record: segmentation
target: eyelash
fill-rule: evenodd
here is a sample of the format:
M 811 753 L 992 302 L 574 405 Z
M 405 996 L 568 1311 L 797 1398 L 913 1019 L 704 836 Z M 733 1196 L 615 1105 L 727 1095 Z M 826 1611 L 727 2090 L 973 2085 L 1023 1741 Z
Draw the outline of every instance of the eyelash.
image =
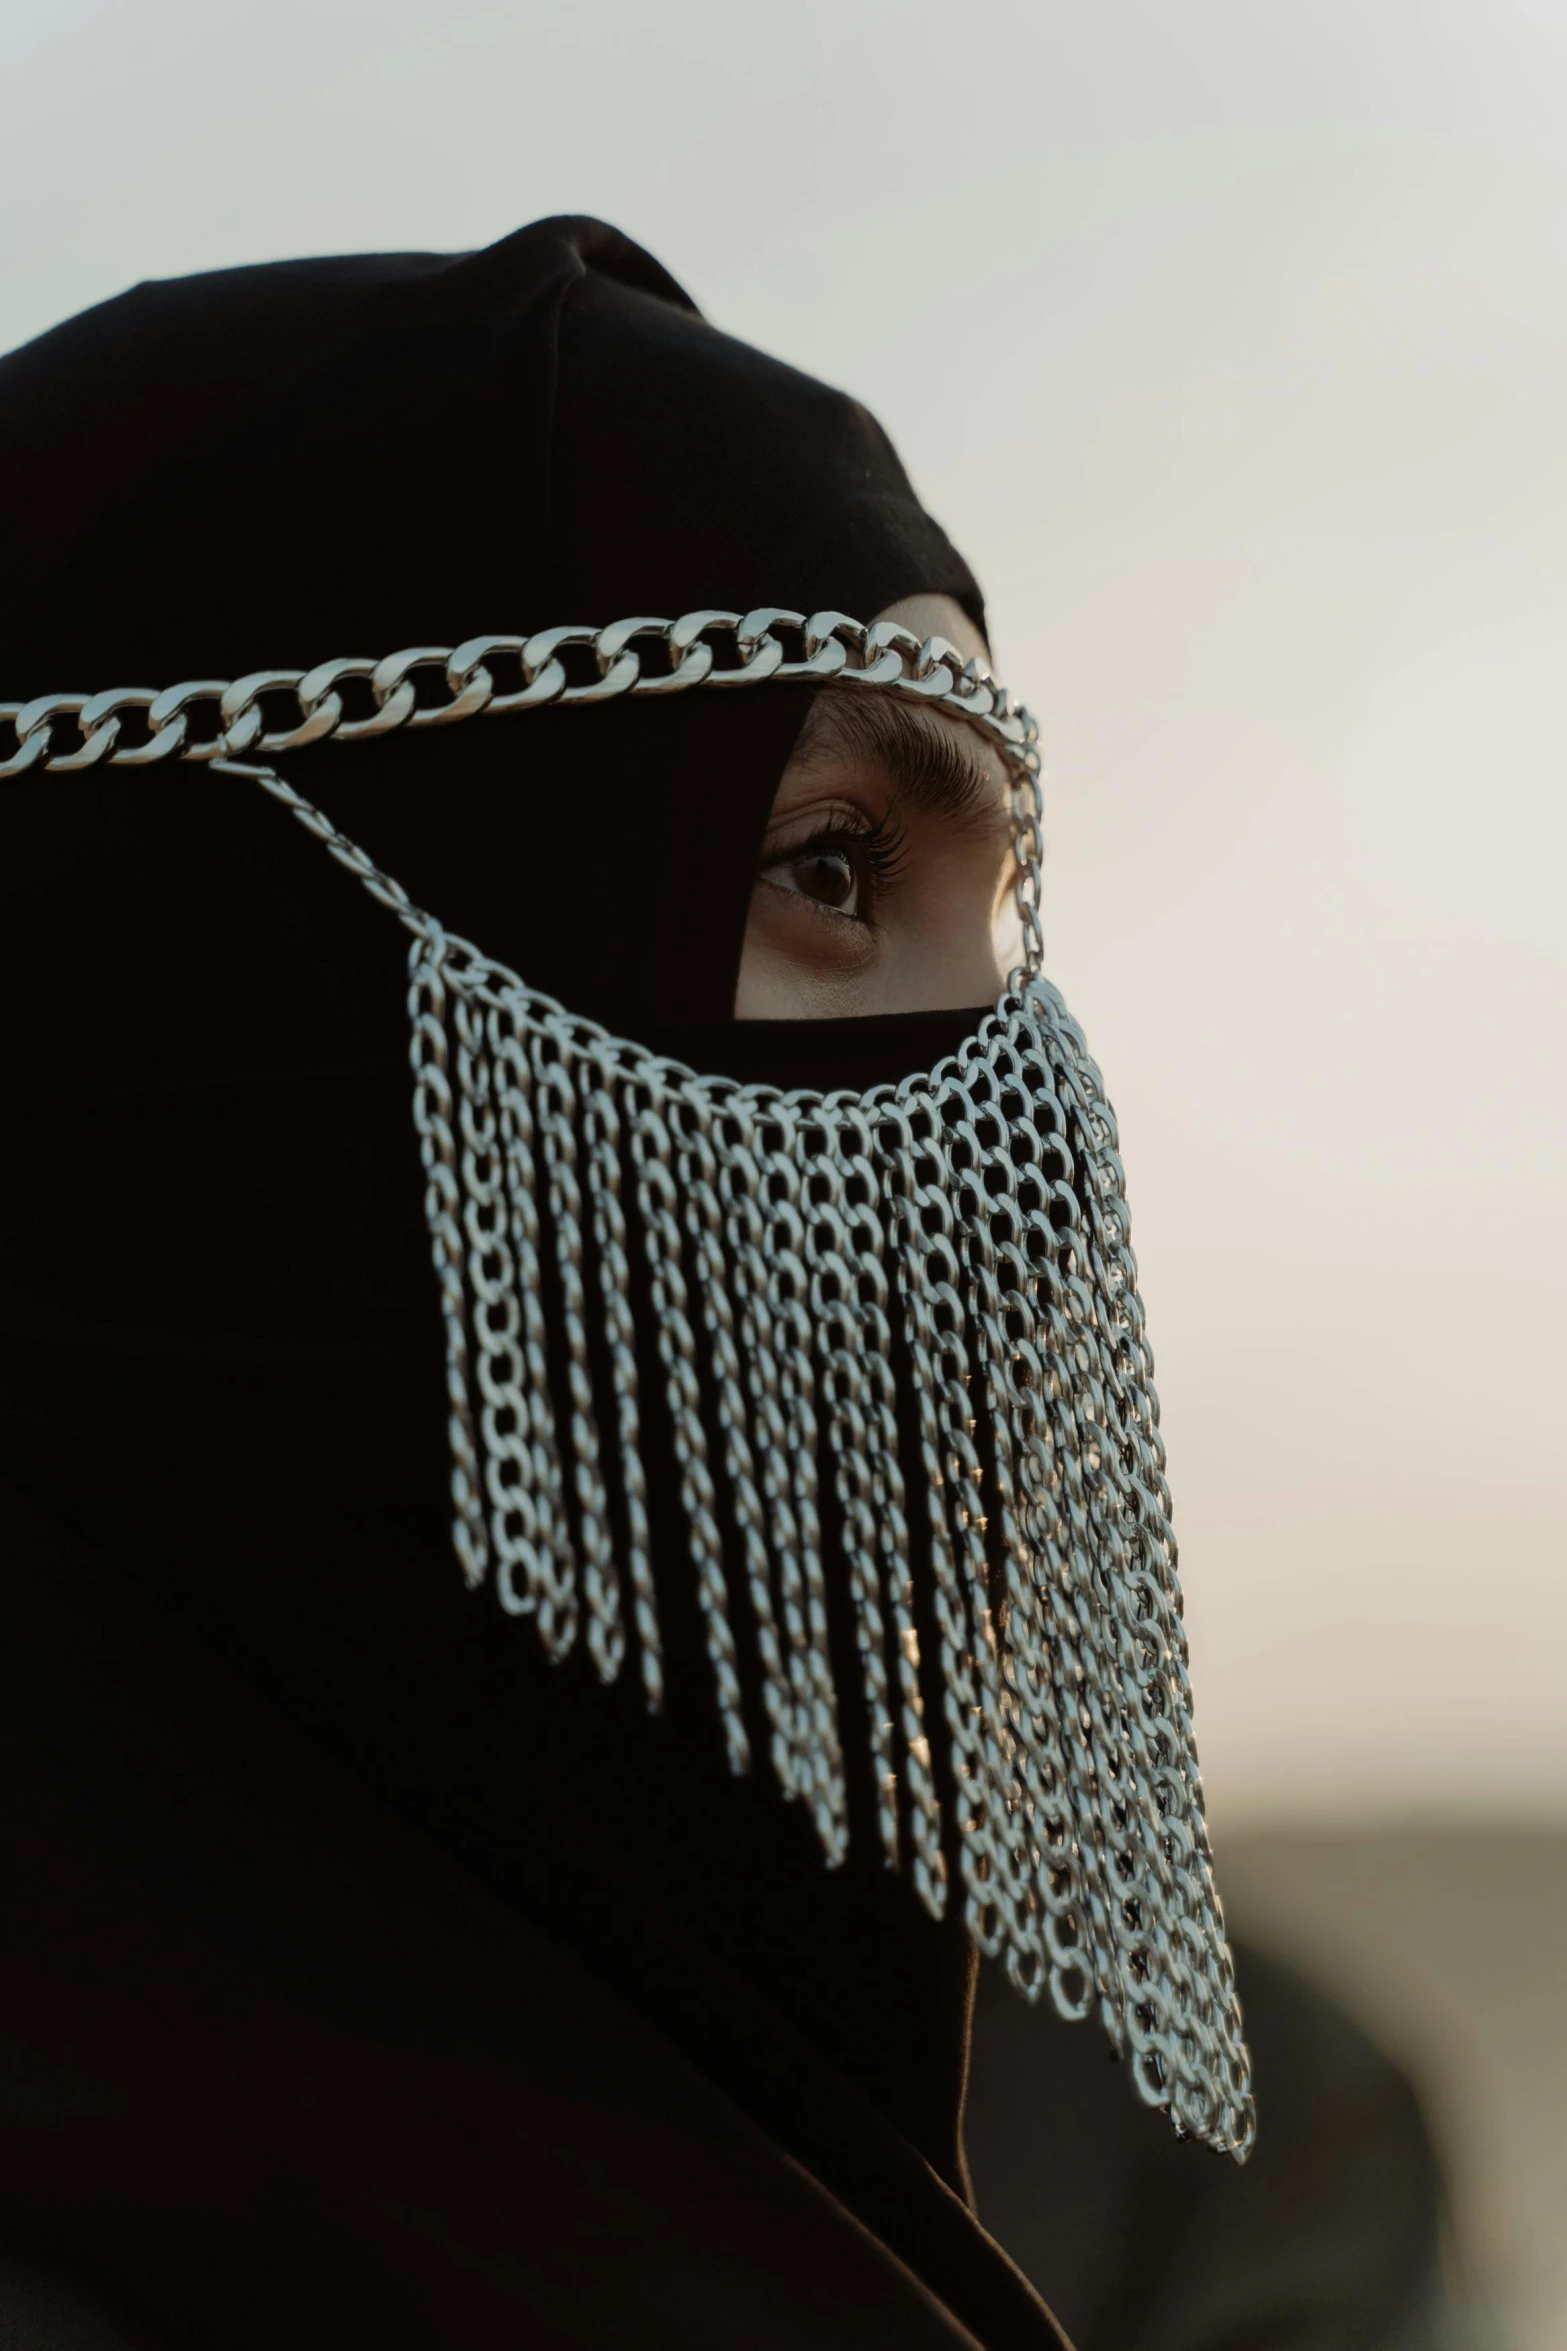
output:
M 864 860 L 869 872 L 873 904 L 899 878 L 906 862 L 906 829 L 887 815 L 875 822 L 852 823 L 846 817 L 833 819 L 802 840 L 779 845 L 764 862 L 771 863 L 799 860 L 850 847 Z M 865 915 L 848 918 L 865 921 Z

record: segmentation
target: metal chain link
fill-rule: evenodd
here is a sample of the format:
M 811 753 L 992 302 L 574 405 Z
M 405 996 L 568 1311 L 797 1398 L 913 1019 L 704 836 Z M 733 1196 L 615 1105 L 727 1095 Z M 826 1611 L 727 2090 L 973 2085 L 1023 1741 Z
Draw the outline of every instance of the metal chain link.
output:
M 631 1274 L 627 1252 L 628 1234 L 622 1198 L 621 1116 L 616 1086 L 601 1067 L 583 1093 L 583 1125 L 603 1327 L 610 1360 L 625 1527 L 627 1577 L 632 1591 L 644 1693 L 651 1712 L 661 1712 L 663 1699 L 662 1645 L 652 1573 L 645 1473 L 642 1458 L 641 1420 L 635 1325 L 630 1302 Z
M 463 1152 L 463 1225 L 468 1247 L 469 1318 L 474 1333 L 489 1512 L 488 1534 L 502 1604 L 512 1613 L 530 1612 L 546 1589 L 550 1485 L 532 1456 L 530 1395 L 535 1382 L 525 1347 L 534 1346 L 534 1364 L 543 1365 L 536 1332 L 523 1340 L 528 1301 L 538 1290 L 532 1240 L 526 1228 L 520 1237 L 521 1261 L 513 1247 L 501 1129 L 481 1009 L 459 995 L 451 1008 L 456 1045 Z M 417 984 L 445 987 L 438 965 L 425 981 L 423 964 L 416 966 Z M 424 1041 L 416 1026 L 416 1068 Z
M 743 1717 L 743 1700 L 725 1576 L 724 1559 L 697 1368 L 699 1358 L 690 1316 L 689 1288 L 682 1260 L 677 1190 L 672 1172 L 673 1142 L 662 1104 L 652 1099 L 637 1106 L 630 1137 L 639 1212 L 650 1276 L 657 1349 L 665 1374 L 667 1403 L 688 1537 L 730 1769 L 738 1775 L 750 1769 L 750 1744 Z
M 717 1161 L 710 1115 L 694 1103 L 675 1105 L 676 1167 L 684 1221 L 710 1354 L 716 1416 L 723 1442 L 723 1467 L 742 1556 L 762 1674 L 762 1700 L 771 1735 L 770 1749 L 778 1782 L 786 1794 L 811 1799 L 810 1759 L 797 1740 L 793 1695 L 779 1635 L 763 1506 L 757 1483 L 730 1277 L 723 1245 L 723 1206 L 716 1181 Z
M 554 627 L 526 636 L 480 635 L 454 648 L 415 646 L 379 659 L 333 659 L 308 670 L 264 669 L 232 681 L 193 680 L 161 690 L 129 688 L 0 702 L 0 727 L 10 731 L 13 747 L 0 761 L 0 782 L 33 771 L 78 773 L 96 765 L 145 766 L 168 760 L 269 761 L 331 738 L 346 742 L 552 706 L 573 707 L 636 696 L 779 681 L 860 685 L 913 697 L 974 724 L 1007 750 L 1025 756 L 1037 739 L 1032 722 L 982 666 L 937 636 L 922 640 L 891 621 L 867 625 L 830 609 L 810 614 L 767 606 L 744 614 L 712 609 L 667 619 L 637 615 L 600 628 Z M 287 724 L 267 726 L 263 705 L 292 699 L 298 713 Z M 350 718 L 343 690 L 353 685 L 370 706 L 363 716 Z M 565 657 L 573 653 L 591 674 L 572 682 Z M 507 692 L 495 673 L 510 667 L 522 682 Z M 1024 917 L 1026 936 L 1037 921 L 1037 890 Z
M 825 1119 L 789 1139 L 791 1159 L 805 1158 L 809 1169 L 799 1204 L 809 1322 L 814 1328 L 817 1382 L 826 1411 L 826 1432 L 843 1555 L 848 1575 L 875 1782 L 878 1829 L 886 1863 L 896 1868 L 900 1857 L 900 1830 L 892 1705 L 879 1581 L 879 1543 L 868 1407 L 872 1387 L 864 1352 L 865 1322 L 858 1310 L 856 1271 L 851 1261 L 853 1235 L 845 1217 L 846 1186 L 837 1151 L 837 1121 Z
M 809 1796 L 814 1826 L 830 1867 L 842 1862 L 847 1848 L 846 1790 L 830 1652 L 816 1508 L 815 1430 L 803 1424 L 802 1365 L 789 1316 L 775 1325 L 771 1267 L 773 1240 L 767 1209 L 765 1168 L 771 1157 L 764 1133 L 742 1097 L 723 1111 L 724 1147 L 717 1159 L 716 1175 L 742 1352 L 753 1456 L 760 1468 L 769 1553 L 777 1577 L 792 1699 L 796 1784 Z
M 616 1679 L 626 1650 L 619 1585 L 608 1521 L 608 1499 L 601 1466 L 601 1444 L 589 1359 L 580 1186 L 577 1175 L 578 1145 L 577 1087 L 571 1061 L 553 1050 L 544 1032 L 534 1029 L 529 1037 L 532 1090 L 546 1176 L 545 1198 L 555 1242 L 555 1269 L 559 1289 L 578 1525 L 588 1617 L 586 1643 L 602 1681 Z
M 863 1375 L 864 1438 L 870 1469 L 870 1502 L 887 1613 L 892 1628 L 902 1750 L 910 1803 L 914 1887 L 932 1916 L 944 1915 L 949 1874 L 942 1846 L 942 1811 L 935 1784 L 926 1725 L 920 1642 L 914 1616 L 911 1538 L 900 1449 L 891 1319 L 892 1293 L 893 1205 L 884 1186 L 874 1120 L 862 1105 L 840 1099 L 833 1120 L 824 1122 L 825 1145 L 840 1185 L 837 1198 L 850 1246 L 843 1254 L 859 1336 L 859 1362 Z

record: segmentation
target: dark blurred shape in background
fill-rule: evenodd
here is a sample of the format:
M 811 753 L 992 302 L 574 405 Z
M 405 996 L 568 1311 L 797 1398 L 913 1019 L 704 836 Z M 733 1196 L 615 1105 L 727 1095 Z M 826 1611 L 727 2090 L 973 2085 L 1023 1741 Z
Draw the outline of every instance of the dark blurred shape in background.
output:
M 1283 1829 L 1223 1840 L 1222 1870 L 1258 2083 L 1259 2148 L 1245 2171 L 1177 2142 L 1133 2101 L 1094 2036 L 1020 2004 L 995 1970 L 981 1977 L 967 2142 L 983 2222 L 1045 2290 L 1080 2351 L 1504 2351 L 1551 2342 L 1564 2260 L 1559 2222 L 1567 2192 L 1567 2001 L 1567 1838 L 1554 1829 Z
M 1343 2011 L 1290 1968 L 1247 1946 L 1237 1946 L 1237 1972 L 1259 2084 L 1259 2148 L 1244 2170 L 1175 2140 L 1125 2094 L 1114 2062 L 1092 2036 L 1062 2025 L 1048 2009 L 1026 2010 L 995 1971 L 986 1971 L 976 2028 L 968 2148 L 982 2220 L 1050 2299 L 1080 2351 L 1238 2351 L 1250 2345 L 1301 2351 L 1456 2351 L 1469 2340 L 1454 2311 L 1445 2199 L 1433 2145 L 1411 2084 Z

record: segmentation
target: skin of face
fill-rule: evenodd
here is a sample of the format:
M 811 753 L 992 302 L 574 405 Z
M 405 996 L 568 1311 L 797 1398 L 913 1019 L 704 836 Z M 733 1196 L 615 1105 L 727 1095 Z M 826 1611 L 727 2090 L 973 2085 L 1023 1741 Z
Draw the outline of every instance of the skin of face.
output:
M 974 728 L 951 716 L 884 693 L 822 689 L 777 791 L 758 861 L 736 995 L 739 1019 L 831 1018 L 976 1006 L 995 1001 L 1017 956 L 1008 778 L 1000 757 Z M 953 598 L 923 595 L 898 601 L 880 614 L 921 636 L 943 636 L 965 657 L 989 658 L 982 637 Z

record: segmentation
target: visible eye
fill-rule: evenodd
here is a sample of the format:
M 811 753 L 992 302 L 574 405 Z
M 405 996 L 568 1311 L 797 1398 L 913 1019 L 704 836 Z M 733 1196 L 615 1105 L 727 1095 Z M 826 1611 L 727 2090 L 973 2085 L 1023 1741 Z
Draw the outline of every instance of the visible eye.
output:
M 854 859 L 847 849 L 820 847 L 787 853 L 762 869 L 762 878 L 794 891 L 820 905 L 851 916 L 857 914 L 861 883 Z
M 794 845 L 775 848 L 758 868 L 758 879 L 804 899 L 823 910 L 862 923 L 870 923 L 878 897 L 888 886 L 901 864 L 902 834 L 886 824 L 859 831 L 837 822 Z

